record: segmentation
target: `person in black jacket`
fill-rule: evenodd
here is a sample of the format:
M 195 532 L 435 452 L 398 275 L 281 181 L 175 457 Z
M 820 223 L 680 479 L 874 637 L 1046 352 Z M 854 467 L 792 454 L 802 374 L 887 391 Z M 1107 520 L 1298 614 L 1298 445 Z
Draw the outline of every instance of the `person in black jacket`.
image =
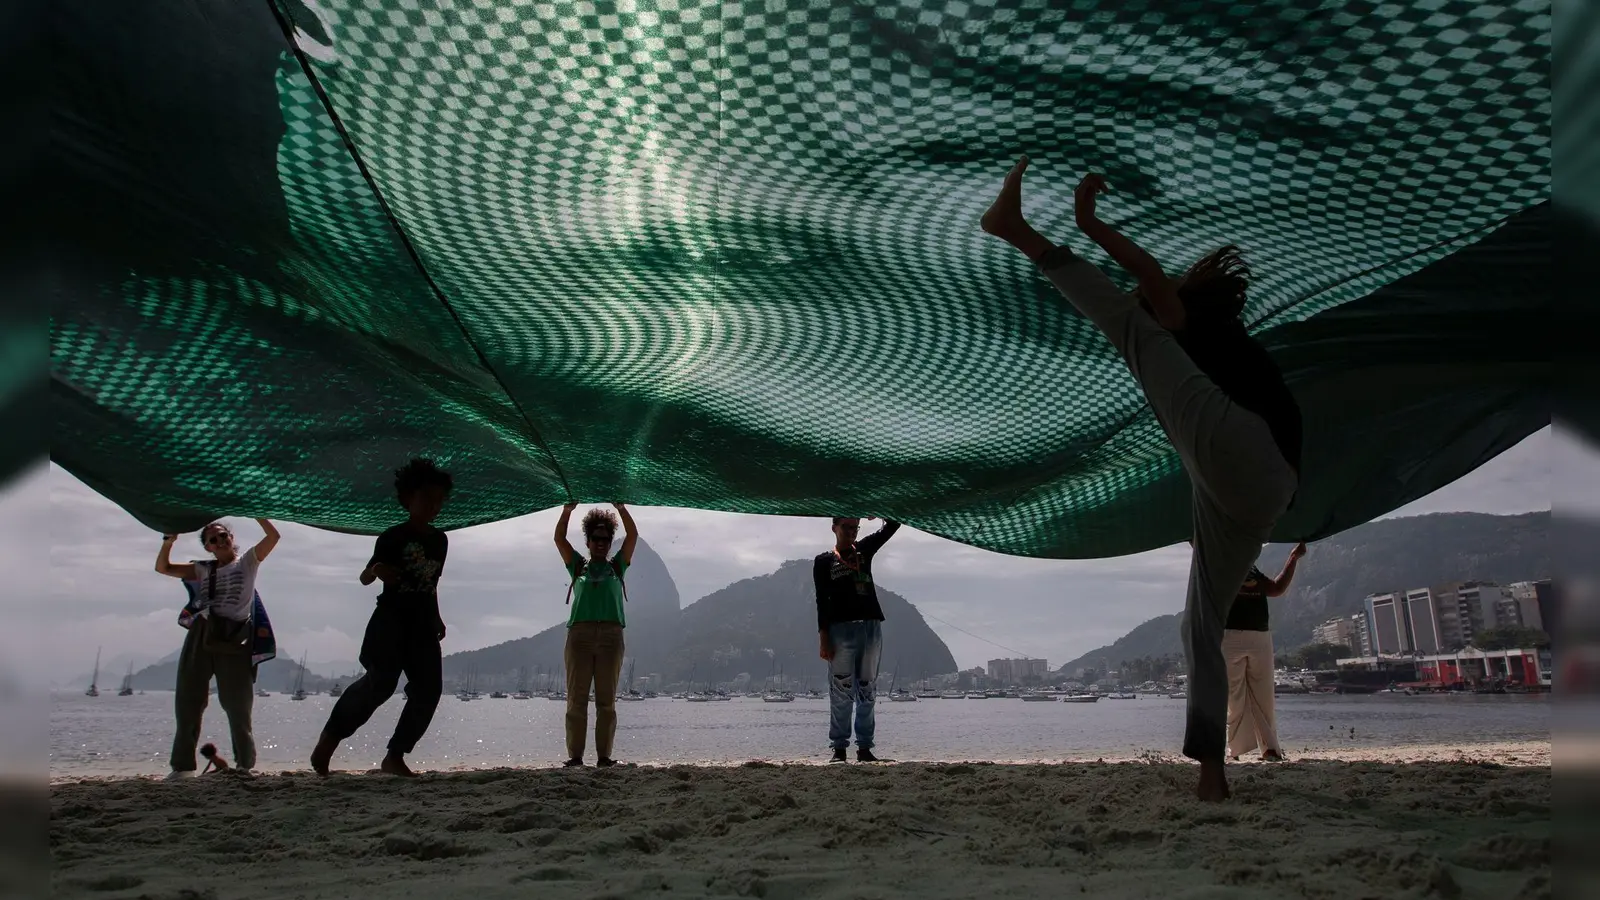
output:
M 886 519 L 883 528 L 858 542 L 859 518 L 835 517 L 831 526 L 836 538 L 835 547 L 815 558 L 814 573 L 821 658 L 829 662 L 830 686 L 830 742 L 835 763 L 845 761 L 851 730 L 852 706 L 858 761 L 873 762 L 875 684 L 881 655 L 883 614 L 876 595 L 871 569 L 874 555 L 901 525 Z

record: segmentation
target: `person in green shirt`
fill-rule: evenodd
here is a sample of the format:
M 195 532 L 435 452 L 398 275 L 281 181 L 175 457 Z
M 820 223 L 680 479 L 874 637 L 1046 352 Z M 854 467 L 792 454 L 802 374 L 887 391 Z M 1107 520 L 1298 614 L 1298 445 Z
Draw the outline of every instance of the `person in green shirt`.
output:
M 566 735 L 568 757 L 565 766 L 582 766 L 586 740 L 588 699 L 592 685 L 596 711 L 595 735 L 598 767 L 615 766 L 612 752 L 616 726 L 616 694 L 624 652 L 623 630 L 625 626 L 624 604 L 626 597 L 624 578 L 637 540 L 637 529 L 629 512 L 622 503 L 614 504 L 617 513 L 597 508 L 589 511 L 581 522 L 588 557 L 577 552 L 567 539 L 570 517 L 577 503 L 566 504 L 555 528 L 555 542 L 571 579 L 568 600 L 571 606 L 565 652 L 567 688 Z M 620 550 L 613 557 L 608 555 L 617 528 L 619 514 L 626 533 Z

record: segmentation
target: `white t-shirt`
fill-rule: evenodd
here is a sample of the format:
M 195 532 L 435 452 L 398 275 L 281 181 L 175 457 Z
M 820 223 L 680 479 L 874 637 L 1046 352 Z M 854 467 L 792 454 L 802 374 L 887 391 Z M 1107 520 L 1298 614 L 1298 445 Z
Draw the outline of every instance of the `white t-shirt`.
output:
M 211 570 L 216 560 L 198 560 L 194 562 L 197 575 L 201 609 L 203 614 L 214 614 L 237 621 L 247 620 L 251 614 L 259 563 L 253 547 L 237 556 L 231 563 L 216 568 L 215 594 L 211 594 Z

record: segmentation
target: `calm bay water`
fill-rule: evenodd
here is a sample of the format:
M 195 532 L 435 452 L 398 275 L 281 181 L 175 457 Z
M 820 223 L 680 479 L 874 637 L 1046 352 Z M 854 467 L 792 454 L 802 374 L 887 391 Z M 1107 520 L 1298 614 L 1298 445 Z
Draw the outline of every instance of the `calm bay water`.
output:
M 944 761 L 970 760 L 1035 761 L 1132 755 L 1143 751 L 1178 752 L 1184 724 L 1184 700 L 1153 697 L 1086 704 L 1030 703 L 1015 699 L 943 700 L 877 704 L 877 754 L 899 760 Z M 1285 751 L 1550 739 L 1552 706 L 1549 695 L 1377 696 L 1279 696 L 1279 732 Z M 802 699 L 780 704 L 742 698 L 710 704 L 659 699 L 620 703 L 616 758 L 644 764 L 741 762 L 746 760 L 819 761 L 827 757 L 828 707 L 826 701 Z M 128 697 L 58 694 L 51 697 L 49 775 L 164 775 L 173 727 L 171 692 L 152 692 Z M 487 699 L 465 702 L 446 695 L 428 733 L 410 759 L 415 769 L 554 766 L 564 758 L 563 701 Z M 254 723 L 260 772 L 308 768 L 307 757 L 335 699 L 321 694 L 296 703 L 282 693 L 255 700 Z M 335 757 L 335 768 L 362 770 L 377 766 L 402 704 L 397 694 Z M 231 757 L 225 716 L 212 697 L 202 735 Z M 593 758 L 591 709 L 589 759 Z

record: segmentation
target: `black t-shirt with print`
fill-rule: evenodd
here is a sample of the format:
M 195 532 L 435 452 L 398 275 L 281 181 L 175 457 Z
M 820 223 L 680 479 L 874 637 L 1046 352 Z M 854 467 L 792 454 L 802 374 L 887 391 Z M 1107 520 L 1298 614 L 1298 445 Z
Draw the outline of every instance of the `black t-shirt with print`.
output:
M 1270 631 L 1268 599 L 1265 589 L 1267 578 L 1258 568 L 1252 567 L 1237 596 L 1229 612 L 1225 627 L 1231 630 Z
M 409 608 L 437 609 L 437 586 L 447 556 L 448 542 L 445 532 L 431 526 L 416 527 L 406 522 L 384 531 L 377 539 L 369 565 L 385 563 L 399 575 L 394 581 L 384 582 L 378 600 L 380 605 Z
M 842 560 L 834 549 L 815 557 L 813 570 L 819 631 L 826 631 L 832 623 L 852 621 L 882 621 L 884 617 L 876 595 L 871 566 L 874 555 L 900 527 L 899 523 L 887 520 L 882 528 L 857 542 L 854 558 Z

